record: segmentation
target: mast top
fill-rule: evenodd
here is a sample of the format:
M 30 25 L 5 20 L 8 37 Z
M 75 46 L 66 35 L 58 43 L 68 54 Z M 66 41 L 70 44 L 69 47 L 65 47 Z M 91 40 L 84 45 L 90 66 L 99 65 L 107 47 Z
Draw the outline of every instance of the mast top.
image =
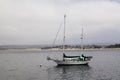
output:
M 66 14 L 63 16 L 66 17 Z

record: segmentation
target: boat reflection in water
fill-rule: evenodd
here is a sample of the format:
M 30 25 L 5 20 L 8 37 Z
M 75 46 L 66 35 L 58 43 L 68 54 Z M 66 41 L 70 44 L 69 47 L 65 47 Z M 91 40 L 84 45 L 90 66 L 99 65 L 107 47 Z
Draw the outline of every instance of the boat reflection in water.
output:
M 89 80 L 91 76 L 92 68 L 88 65 L 82 65 L 78 66 L 57 66 L 50 68 L 47 70 L 48 74 L 48 80 Z

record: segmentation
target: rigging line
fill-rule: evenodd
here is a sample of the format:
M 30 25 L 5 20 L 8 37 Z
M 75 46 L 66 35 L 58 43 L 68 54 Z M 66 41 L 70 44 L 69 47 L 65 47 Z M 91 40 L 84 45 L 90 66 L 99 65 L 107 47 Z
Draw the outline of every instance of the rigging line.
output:
M 58 29 L 57 33 L 53 42 L 53 47 L 55 44 L 56 40 L 61 28 L 63 22 L 62 21 Z
M 71 37 L 69 38 L 71 39 L 68 39 L 73 41 L 70 41 L 70 43 L 74 45 L 74 42 L 77 42 L 78 42 L 76 38 L 75 41 L 74 39 L 72 40 L 73 39 L 71 38 L 75 36 L 74 34 L 75 32 L 74 30 L 70 25 L 69 29 L 70 29 L 70 33 L 69 31 Z M 72 25 L 73 25 L 73 24 L 72 23 Z M 78 29 L 77 28 L 77 30 L 78 30 Z M 76 44 L 77 43 L 75 43 L 75 44 Z

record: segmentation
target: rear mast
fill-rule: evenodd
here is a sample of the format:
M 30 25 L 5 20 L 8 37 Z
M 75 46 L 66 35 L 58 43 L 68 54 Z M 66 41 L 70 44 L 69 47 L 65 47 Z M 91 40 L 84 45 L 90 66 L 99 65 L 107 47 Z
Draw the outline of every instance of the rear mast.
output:
M 65 35 L 66 27 L 66 15 L 64 15 L 64 25 L 63 38 L 63 53 L 65 53 L 65 43 L 66 33 Z
M 81 48 L 82 52 L 84 50 L 83 39 L 83 35 L 84 37 L 83 32 L 83 28 L 82 26 L 82 30 L 81 39 Z

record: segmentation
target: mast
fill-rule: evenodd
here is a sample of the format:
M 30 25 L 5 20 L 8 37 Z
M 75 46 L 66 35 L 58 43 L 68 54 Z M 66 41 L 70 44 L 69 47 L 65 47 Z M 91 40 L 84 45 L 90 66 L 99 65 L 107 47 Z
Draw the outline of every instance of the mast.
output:
M 81 39 L 81 50 L 84 50 L 83 41 L 83 28 L 82 26 L 82 30 Z
M 65 37 L 66 25 L 66 15 L 64 15 L 64 25 L 63 38 L 63 53 L 65 53 Z

